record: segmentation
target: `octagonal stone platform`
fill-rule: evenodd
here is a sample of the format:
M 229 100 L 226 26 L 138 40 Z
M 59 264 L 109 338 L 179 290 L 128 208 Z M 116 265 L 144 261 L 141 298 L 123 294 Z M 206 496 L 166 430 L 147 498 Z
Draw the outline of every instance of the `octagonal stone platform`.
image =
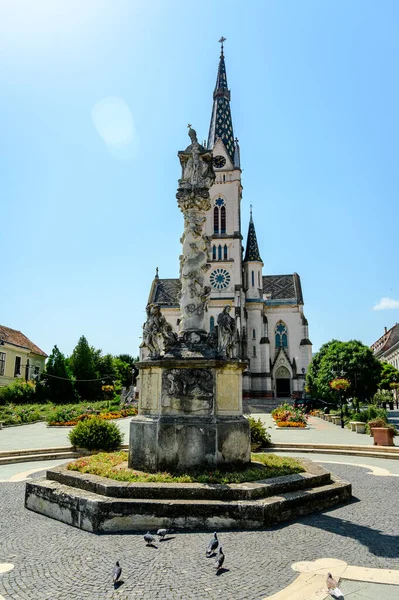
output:
M 48 470 L 46 479 L 26 482 L 25 507 L 31 510 L 90 532 L 147 530 L 165 527 L 199 529 L 250 529 L 268 526 L 328 508 L 351 499 L 351 484 L 339 479 L 323 468 L 311 461 L 302 459 L 306 472 L 248 483 L 224 485 L 218 484 L 198 484 L 126 483 L 88 474 L 71 471 L 62 466 Z

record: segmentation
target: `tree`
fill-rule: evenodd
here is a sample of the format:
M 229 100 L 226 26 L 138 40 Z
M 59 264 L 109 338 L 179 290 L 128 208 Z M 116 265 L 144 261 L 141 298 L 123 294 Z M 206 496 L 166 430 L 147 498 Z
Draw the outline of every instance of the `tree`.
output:
M 392 389 L 391 383 L 392 384 L 399 382 L 399 371 L 392 364 L 385 362 L 381 362 L 381 374 L 380 381 L 378 387 L 384 390 L 388 390 Z
M 66 403 L 76 401 L 76 392 L 72 378 L 72 374 L 67 364 L 65 357 L 55 345 L 47 360 L 44 376 L 46 376 L 43 393 L 50 400 L 55 403 Z
M 127 354 L 122 354 L 114 357 L 114 362 L 117 373 L 117 378 L 120 382 L 121 386 L 128 388 L 135 383 L 136 378 L 138 374 L 138 370 L 133 363 L 138 362 L 139 358 L 138 357 L 134 358 Z M 134 370 L 134 373 L 131 372 Z
M 81 399 L 84 400 L 94 400 L 101 397 L 101 381 L 95 366 L 95 350 L 89 346 L 88 342 L 85 336 L 81 336 L 70 358 L 69 362 L 73 373 L 76 379 L 75 386 Z
M 341 370 L 344 376 L 350 383 L 348 390 L 342 393 L 343 398 L 371 399 L 377 390 L 380 379 L 381 364 L 374 356 L 370 348 L 355 340 L 344 342 L 333 340 L 323 346 L 313 359 L 309 369 L 311 376 L 311 394 L 330 401 L 337 401 L 336 393 L 331 389 L 330 382 L 337 376 L 341 376 Z M 311 365 L 315 360 L 315 366 Z

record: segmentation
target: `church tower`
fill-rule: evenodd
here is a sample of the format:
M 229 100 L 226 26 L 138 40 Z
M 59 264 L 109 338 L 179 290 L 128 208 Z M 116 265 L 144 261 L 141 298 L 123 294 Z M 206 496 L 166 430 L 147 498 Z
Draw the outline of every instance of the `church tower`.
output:
M 208 139 L 208 149 L 213 150 L 216 179 L 210 190 L 210 195 L 212 206 L 208 214 L 205 229 L 206 234 L 212 238 L 211 246 L 212 258 L 209 273 L 209 284 L 212 290 L 208 309 L 209 329 L 213 329 L 217 316 L 227 303 L 234 307 L 239 331 L 242 320 L 241 312 L 244 302 L 242 279 L 242 246 L 240 205 L 242 194 L 239 142 L 234 136 L 230 105 L 230 92 L 228 88 L 223 45 L 225 38 L 221 37 L 221 51 L 217 74 Z

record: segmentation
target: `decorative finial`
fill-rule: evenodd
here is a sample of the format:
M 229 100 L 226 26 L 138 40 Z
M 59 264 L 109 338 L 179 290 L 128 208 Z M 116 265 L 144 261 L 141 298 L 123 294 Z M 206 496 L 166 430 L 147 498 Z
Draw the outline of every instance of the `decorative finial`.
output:
M 250 204 L 250 222 L 254 221 L 253 220 L 252 215 L 252 204 Z
M 218 42 L 221 43 L 221 56 L 224 56 L 223 52 L 224 46 L 224 41 L 226 41 L 226 39 L 223 35 Z
M 235 141 L 236 145 L 238 145 L 239 141 L 237 137 L 236 136 Z
M 192 126 L 193 125 L 189 124 L 186 126 L 190 129 Z
M 156 268 L 156 272 L 155 277 L 157 280 L 159 278 L 158 273 L 159 270 L 157 266 Z

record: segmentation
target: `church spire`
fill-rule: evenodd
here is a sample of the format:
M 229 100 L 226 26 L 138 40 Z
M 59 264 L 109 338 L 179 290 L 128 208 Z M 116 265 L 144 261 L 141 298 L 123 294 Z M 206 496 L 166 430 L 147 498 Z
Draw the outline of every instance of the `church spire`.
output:
M 221 44 L 221 51 L 215 89 L 213 95 L 213 106 L 208 141 L 208 149 L 212 149 L 217 139 L 221 138 L 232 161 L 234 162 L 234 157 L 235 149 L 233 128 L 230 107 L 230 92 L 227 85 L 227 79 L 224 55 L 224 49 L 223 44 L 226 39 L 222 36 L 219 41 Z
M 260 256 L 257 240 L 254 224 L 252 216 L 252 204 L 250 207 L 250 220 L 249 224 L 247 240 L 246 249 L 244 260 L 244 262 L 248 262 L 253 261 L 263 262 Z

